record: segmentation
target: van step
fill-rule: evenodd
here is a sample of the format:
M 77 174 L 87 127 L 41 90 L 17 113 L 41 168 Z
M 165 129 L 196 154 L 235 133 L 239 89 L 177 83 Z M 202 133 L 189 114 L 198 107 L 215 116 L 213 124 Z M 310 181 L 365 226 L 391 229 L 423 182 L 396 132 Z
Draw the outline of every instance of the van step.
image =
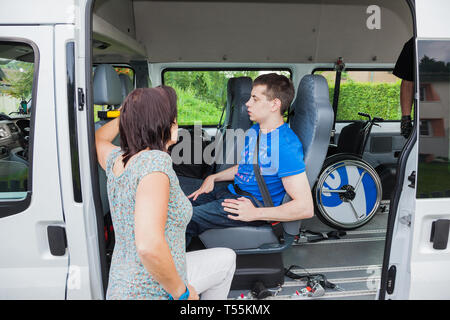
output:
M 334 300 L 343 299 L 355 299 L 362 300 L 366 299 L 369 300 L 374 300 L 376 296 L 378 289 L 372 290 L 356 290 L 344 291 L 326 292 L 326 294 L 320 297 L 307 297 L 299 295 L 294 294 L 288 295 L 282 295 L 272 296 L 265 299 L 269 300 L 306 300 L 329 299 L 336 299 Z
M 332 244 L 341 243 L 346 243 L 367 242 L 380 241 L 384 241 L 386 236 L 386 229 L 374 229 L 372 230 L 360 230 L 346 231 L 346 235 L 343 236 L 339 239 L 333 239 L 315 242 L 307 242 L 307 240 L 304 236 L 299 238 L 293 244 L 293 246 L 314 245 Z
M 291 272 L 298 274 L 303 274 L 307 273 L 312 274 L 320 273 L 325 275 L 330 282 L 336 284 L 340 290 L 327 288 L 324 296 L 315 298 L 302 296 L 297 293 L 306 286 L 306 281 L 300 280 L 293 280 L 286 277 L 284 285 L 280 288 L 269 288 L 273 293 L 277 292 L 276 295 L 266 298 L 274 300 L 288 300 L 333 299 L 356 299 L 360 300 L 365 299 L 375 300 L 381 277 L 381 265 L 363 265 L 361 266 L 335 267 L 323 268 L 312 268 L 305 270 L 298 268 L 291 269 Z M 248 290 L 244 292 L 234 291 L 230 292 L 229 299 L 241 299 L 243 295 L 247 299 L 254 299 Z

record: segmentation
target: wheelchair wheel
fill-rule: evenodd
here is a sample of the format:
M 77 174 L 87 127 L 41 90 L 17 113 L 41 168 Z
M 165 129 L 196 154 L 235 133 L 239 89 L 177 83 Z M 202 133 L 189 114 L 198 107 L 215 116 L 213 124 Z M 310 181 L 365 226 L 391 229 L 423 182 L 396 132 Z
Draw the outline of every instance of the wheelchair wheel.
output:
M 370 221 L 375 214 L 380 204 L 382 197 L 382 186 L 381 181 L 376 171 L 370 164 L 358 157 L 351 154 L 338 154 L 327 158 L 313 191 L 316 213 L 320 220 L 326 224 L 336 229 L 345 230 L 350 230 L 360 227 Z

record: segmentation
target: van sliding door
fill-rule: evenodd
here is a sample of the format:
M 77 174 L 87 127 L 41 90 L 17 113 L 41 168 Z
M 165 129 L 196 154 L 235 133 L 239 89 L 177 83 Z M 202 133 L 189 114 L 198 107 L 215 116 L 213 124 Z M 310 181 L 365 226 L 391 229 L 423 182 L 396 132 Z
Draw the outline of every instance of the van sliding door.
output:
M 450 282 L 450 245 L 448 241 L 450 226 L 450 66 L 450 29 L 447 14 L 450 10 L 450 3 L 446 0 L 415 0 L 417 38 L 415 43 L 416 53 L 416 118 L 415 130 L 407 145 L 409 158 L 399 165 L 405 166 L 401 173 L 404 175 L 403 184 L 396 214 L 392 216 L 391 240 L 387 247 L 388 263 L 384 271 L 381 298 L 390 299 L 450 299 L 450 292 L 447 287 Z

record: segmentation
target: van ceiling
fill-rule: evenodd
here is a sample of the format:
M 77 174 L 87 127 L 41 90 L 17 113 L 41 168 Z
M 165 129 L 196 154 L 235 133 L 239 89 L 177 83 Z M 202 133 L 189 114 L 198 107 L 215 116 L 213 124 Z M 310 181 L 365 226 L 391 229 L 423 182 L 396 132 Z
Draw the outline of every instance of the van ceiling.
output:
M 111 46 L 105 49 L 94 49 L 94 62 L 125 62 L 130 59 L 139 59 L 145 56 L 151 62 L 204 62 L 333 63 L 339 57 L 343 57 L 345 62 L 360 63 L 395 63 L 403 45 L 413 35 L 413 24 L 411 12 L 406 0 L 308 0 L 276 1 L 185 1 L 97 0 L 94 9 L 94 39 L 101 40 Z M 381 10 L 380 29 L 369 30 L 366 22 L 372 14 L 366 12 L 369 5 L 378 5 Z

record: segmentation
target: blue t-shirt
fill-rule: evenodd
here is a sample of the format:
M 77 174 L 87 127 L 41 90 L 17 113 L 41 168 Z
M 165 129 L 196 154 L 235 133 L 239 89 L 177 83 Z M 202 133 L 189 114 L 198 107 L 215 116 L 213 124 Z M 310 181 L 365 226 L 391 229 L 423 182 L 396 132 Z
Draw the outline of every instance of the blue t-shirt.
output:
M 295 175 L 304 172 L 305 168 L 302 144 L 295 133 L 285 123 L 276 129 L 266 134 L 261 132 L 259 150 L 259 162 L 261 169 L 261 173 L 265 181 L 275 207 L 280 205 L 286 192 L 283 186 L 281 178 L 288 176 Z M 241 159 L 239 162 L 238 171 L 234 179 L 234 184 L 238 185 L 241 189 L 250 193 L 262 203 L 263 201 L 253 169 L 253 157 L 256 143 L 259 131 L 259 124 L 255 124 L 246 132 L 244 148 L 241 153 Z M 237 195 L 232 183 L 228 187 L 230 192 Z

